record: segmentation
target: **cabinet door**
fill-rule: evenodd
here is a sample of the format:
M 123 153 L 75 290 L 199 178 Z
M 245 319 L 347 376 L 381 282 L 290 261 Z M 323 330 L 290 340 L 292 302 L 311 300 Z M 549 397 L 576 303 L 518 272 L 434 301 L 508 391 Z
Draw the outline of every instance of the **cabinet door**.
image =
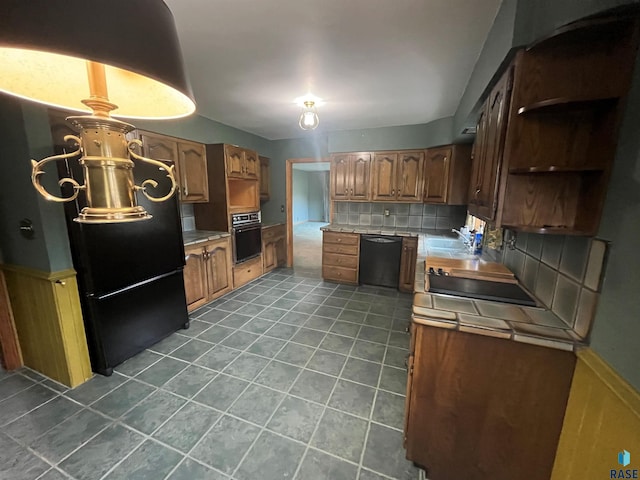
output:
M 179 182 L 181 186 L 180 197 L 183 202 L 192 203 L 200 202 L 204 203 L 208 202 L 209 197 L 207 167 L 205 149 L 204 145 L 193 142 L 184 142 L 182 141 L 177 143 L 180 178 Z
M 334 155 L 331 160 L 330 171 L 330 180 L 331 200 L 346 200 L 350 198 L 350 172 L 349 155 Z
M 260 164 L 260 201 L 268 201 L 270 197 L 270 158 L 259 156 Z
M 402 291 L 412 293 L 414 288 L 416 262 L 417 260 L 417 253 L 418 237 L 403 237 L 401 257 L 400 261 L 399 288 Z
M 499 179 L 505 140 L 511 89 L 511 81 L 513 70 L 509 69 L 506 74 L 502 77 L 491 93 L 485 111 L 486 118 L 481 119 L 485 122 L 482 143 L 481 160 L 478 164 L 479 169 L 476 187 L 472 194 L 476 215 L 487 220 L 494 220 L 496 213 Z
M 263 258 L 263 268 L 264 272 L 270 271 L 277 267 L 277 259 L 276 244 L 273 240 L 264 245 Z
M 230 177 L 242 178 L 244 175 L 245 154 L 245 150 L 239 147 L 234 146 L 230 145 L 225 145 L 225 157 L 227 176 Z
M 230 289 L 232 284 L 230 270 L 228 241 L 223 243 L 207 248 L 207 275 L 208 295 L 210 298 L 218 295 Z
M 349 195 L 352 200 L 369 200 L 371 159 L 371 155 L 367 154 L 363 154 L 361 155 L 352 155 L 349 161 L 350 165 L 350 180 Z
M 140 132 L 140 139 L 143 143 L 143 155 L 154 160 L 160 160 L 171 161 L 175 163 L 177 168 L 179 168 L 178 161 L 178 150 L 177 141 L 174 139 L 160 135 L 152 134 L 145 132 Z
M 398 156 L 396 153 L 380 154 L 374 154 L 372 170 L 372 200 L 377 201 L 394 201 L 397 197 L 397 162 Z
M 187 306 L 189 310 L 195 308 L 206 301 L 207 295 L 205 265 L 205 259 L 202 247 L 185 249 L 185 266 L 183 271 Z
M 287 260 L 286 235 L 279 238 L 276 242 L 276 260 L 277 266 L 286 266 Z
M 397 179 L 397 200 L 401 201 L 422 202 L 423 184 L 424 152 L 402 152 L 398 154 Z
M 250 150 L 245 150 L 244 178 L 254 180 L 258 180 L 260 172 L 260 165 L 259 158 L 258 154 L 254 151 Z
M 425 159 L 424 190 L 424 202 L 431 203 L 446 203 L 448 190 L 450 164 L 452 151 L 451 147 L 441 147 L 427 150 Z

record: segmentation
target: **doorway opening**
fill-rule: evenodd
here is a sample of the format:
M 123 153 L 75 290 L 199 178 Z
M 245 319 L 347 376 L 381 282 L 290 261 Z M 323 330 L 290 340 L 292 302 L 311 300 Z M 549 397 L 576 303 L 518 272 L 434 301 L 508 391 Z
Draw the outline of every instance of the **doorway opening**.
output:
M 323 159 L 288 159 L 287 164 L 287 219 L 289 254 L 289 266 L 301 273 L 321 277 L 322 252 L 322 232 L 320 228 L 330 223 L 332 205 L 330 200 L 329 181 L 329 162 Z

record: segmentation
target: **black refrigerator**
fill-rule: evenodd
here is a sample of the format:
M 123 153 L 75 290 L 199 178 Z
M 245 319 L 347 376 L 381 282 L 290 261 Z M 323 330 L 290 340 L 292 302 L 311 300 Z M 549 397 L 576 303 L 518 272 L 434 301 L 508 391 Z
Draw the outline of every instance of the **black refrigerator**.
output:
M 81 224 L 72 220 L 86 204 L 82 192 L 76 200 L 65 204 L 65 212 L 74 267 L 77 273 L 83 317 L 93 372 L 111 376 L 114 367 L 181 328 L 188 328 L 189 324 L 184 287 L 183 272 L 185 258 L 177 194 L 167 201 L 159 203 L 151 202 L 140 193 L 137 201 L 154 217 L 149 220 L 135 222 L 104 224 Z M 166 173 L 151 165 L 136 161 L 134 176 L 138 185 L 147 178 L 153 178 L 166 187 L 169 183 Z M 64 162 L 59 162 L 59 176 L 72 176 L 82 185 L 82 170 L 75 158 Z M 151 193 L 157 197 L 164 194 L 160 191 Z M 62 153 L 64 147 L 59 146 L 56 153 Z M 63 190 L 63 195 L 68 196 L 71 192 Z

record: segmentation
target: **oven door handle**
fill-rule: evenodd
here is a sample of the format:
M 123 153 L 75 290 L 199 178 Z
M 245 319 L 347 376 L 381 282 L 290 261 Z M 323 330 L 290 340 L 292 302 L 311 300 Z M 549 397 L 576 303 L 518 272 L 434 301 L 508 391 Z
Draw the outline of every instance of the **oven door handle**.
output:
M 260 226 L 262 225 L 255 225 L 251 226 L 245 227 L 244 226 L 232 228 L 232 233 L 240 233 L 254 230 L 263 228 Z

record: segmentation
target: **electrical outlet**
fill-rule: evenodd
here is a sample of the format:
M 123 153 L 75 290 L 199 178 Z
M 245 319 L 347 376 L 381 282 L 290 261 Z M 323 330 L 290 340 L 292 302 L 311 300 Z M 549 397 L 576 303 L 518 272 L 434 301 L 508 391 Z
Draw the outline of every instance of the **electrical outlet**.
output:
M 386 216 L 390 216 L 390 212 L 389 209 L 385 209 L 384 211 L 384 215 Z

